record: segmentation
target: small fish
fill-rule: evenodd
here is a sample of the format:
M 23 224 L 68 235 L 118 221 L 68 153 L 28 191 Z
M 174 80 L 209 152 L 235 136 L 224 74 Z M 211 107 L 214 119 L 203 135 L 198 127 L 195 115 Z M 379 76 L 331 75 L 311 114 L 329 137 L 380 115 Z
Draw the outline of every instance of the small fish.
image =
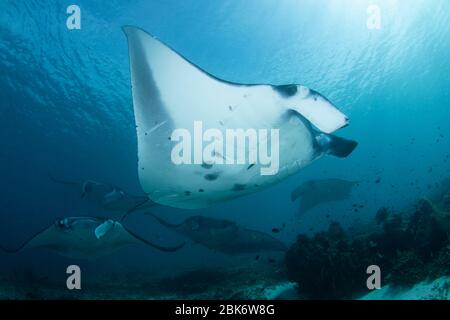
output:
M 272 232 L 275 233 L 279 233 L 280 231 L 280 229 L 278 228 L 272 228 Z
M 375 182 L 377 184 L 379 184 L 381 182 L 381 178 L 377 178 Z

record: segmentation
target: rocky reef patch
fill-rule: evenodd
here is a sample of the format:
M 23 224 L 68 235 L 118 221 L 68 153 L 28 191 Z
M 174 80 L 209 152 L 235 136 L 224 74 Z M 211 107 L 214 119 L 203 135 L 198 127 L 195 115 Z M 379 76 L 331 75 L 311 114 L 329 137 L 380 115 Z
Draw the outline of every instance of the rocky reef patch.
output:
M 311 236 L 301 234 L 287 252 L 285 261 L 289 280 L 297 283 L 299 292 L 303 296 L 314 299 L 354 299 L 368 293 L 366 283 L 367 277 L 366 268 L 370 265 L 376 265 L 380 267 L 382 276 L 382 284 L 397 288 L 412 288 L 415 284 L 425 281 L 430 281 L 450 275 L 450 190 L 441 195 L 435 200 L 421 199 L 410 213 L 397 213 L 387 208 L 380 208 L 375 216 L 373 223 L 364 233 L 350 235 L 338 222 L 332 222 L 327 231 L 317 233 Z

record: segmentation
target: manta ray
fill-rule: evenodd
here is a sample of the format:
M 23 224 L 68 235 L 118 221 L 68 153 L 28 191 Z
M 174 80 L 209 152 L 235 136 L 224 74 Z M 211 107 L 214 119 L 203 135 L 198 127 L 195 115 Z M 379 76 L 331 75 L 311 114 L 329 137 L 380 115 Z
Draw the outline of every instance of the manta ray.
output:
M 360 183 L 357 181 L 350 181 L 339 179 L 326 179 L 322 180 L 311 180 L 305 182 L 291 192 L 291 200 L 294 201 L 300 198 L 300 204 L 299 213 L 303 214 L 320 204 L 330 202 L 343 200 L 349 198 L 354 187 Z
M 160 223 L 164 226 L 171 229 L 195 242 L 212 250 L 228 254 L 252 253 L 266 251 L 287 251 L 287 246 L 282 242 L 268 234 L 262 232 L 241 227 L 234 222 L 226 220 L 218 219 L 202 216 L 191 216 L 184 221 L 178 224 L 172 224 L 152 213 L 146 213 L 152 216 Z
M 348 156 L 357 146 L 357 142 L 341 138 L 330 134 L 347 125 L 349 119 L 326 98 L 317 92 L 302 85 L 244 84 L 221 79 L 191 62 L 152 35 L 137 27 L 123 26 L 128 41 L 133 105 L 137 131 L 139 180 L 143 189 L 154 202 L 174 207 L 191 209 L 207 207 L 216 203 L 262 190 L 296 173 L 305 166 L 327 154 L 343 158 Z M 262 163 L 220 164 L 234 157 L 234 149 L 224 155 L 215 148 L 222 143 L 227 130 L 263 130 L 278 130 L 278 140 L 270 144 L 279 150 L 278 169 L 275 175 L 261 175 Z M 208 155 L 214 160 L 204 163 L 184 164 L 174 163 L 172 153 L 176 145 L 172 135 L 177 129 L 184 128 L 190 132 L 194 130 L 196 123 L 201 123 L 203 130 L 214 130 L 215 135 L 203 138 L 211 142 L 206 146 L 194 142 L 192 148 L 210 148 Z M 259 141 L 258 148 L 263 144 Z
M 20 247 L 13 249 L 0 247 L 1 250 L 10 253 L 14 253 L 26 249 L 39 248 L 43 248 L 54 251 L 61 255 L 81 259 L 90 259 L 108 255 L 127 245 L 136 244 L 144 244 L 165 252 L 175 252 L 185 245 L 183 243 L 174 247 L 166 247 L 155 244 L 144 239 L 135 234 L 126 228 L 120 223 L 111 219 L 88 217 L 66 217 L 68 218 L 59 219 L 54 223 L 40 231 L 23 243 Z
M 54 182 L 75 188 L 80 194 L 81 198 L 85 199 L 97 205 L 101 209 L 112 212 L 119 212 L 122 214 L 126 215 L 137 209 L 153 207 L 158 204 L 153 202 L 146 196 L 131 195 L 119 187 L 91 180 L 84 181 L 82 183 L 57 179 L 51 176 L 50 179 Z

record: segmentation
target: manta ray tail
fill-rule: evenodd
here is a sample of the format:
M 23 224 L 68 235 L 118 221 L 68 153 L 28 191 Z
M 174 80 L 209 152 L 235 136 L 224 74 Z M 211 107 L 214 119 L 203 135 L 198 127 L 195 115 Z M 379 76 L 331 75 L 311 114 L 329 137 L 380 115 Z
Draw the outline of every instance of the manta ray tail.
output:
M 27 239 L 22 245 L 18 246 L 20 247 L 14 248 L 8 248 L 1 245 L 0 246 L 0 251 L 2 251 L 8 253 L 16 253 L 20 251 L 29 243 L 37 236 L 40 232 Z
M 0 251 L 2 251 L 8 253 L 16 253 L 20 251 L 24 248 L 35 238 L 42 233 L 48 228 L 46 227 L 39 231 L 34 234 L 22 243 L 19 247 L 15 248 L 8 248 L 1 245 L 0 246 Z
M 48 173 L 49 179 L 56 183 L 67 185 L 75 186 L 80 187 L 81 185 L 80 183 L 71 181 L 61 180 L 56 178 L 50 173 Z
M 156 219 L 160 224 L 168 228 L 177 228 L 181 226 L 182 224 L 183 223 L 177 224 L 173 224 L 166 221 L 154 214 L 150 212 L 145 213 L 148 215 L 150 215 Z
M 125 230 L 131 235 L 135 238 L 143 243 L 148 245 L 158 250 L 165 252 L 173 252 L 177 251 L 182 248 L 185 244 L 185 242 L 183 242 L 180 244 L 176 246 L 172 247 L 167 247 L 155 244 L 143 238 L 132 232 L 124 227 Z
M 7 248 L 3 246 L 0 245 L 0 251 L 2 251 L 8 253 L 16 253 L 21 250 L 23 246 L 22 246 L 18 248 Z
M 122 216 L 120 220 L 121 222 L 125 220 L 129 215 L 133 213 L 137 210 L 142 207 L 146 204 L 150 202 L 150 199 L 147 199 L 140 203 L 139 203 L 130 209 Z
M 359 143 L 353 140 L 346 139 L 333 135 L 324 133 L 320 133 L 316 138 L 317 141 L 322 152 L 341 158 L 344 158 L 351 154 L 358 144 Z

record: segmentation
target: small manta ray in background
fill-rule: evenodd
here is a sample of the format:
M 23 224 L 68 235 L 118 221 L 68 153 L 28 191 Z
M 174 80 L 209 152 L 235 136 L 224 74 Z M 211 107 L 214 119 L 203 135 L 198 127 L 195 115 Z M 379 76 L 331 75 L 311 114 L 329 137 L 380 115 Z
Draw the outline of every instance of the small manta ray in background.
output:
M 339 179 L 326 179 L 322 180 L 311 180 L 305 182 L 291 192 L 291 200 L 295 201 L 300 198 L 299 214 L 303 214 L 320 204 L 329 202 L 340 201 L 349 198 L 354 187 L 360 183 L 359 181 L 350 181 Z
M 62 180 L 50 176 L 50 179 L 54 182 L 76 188 L 82 198 L 94 203 L 101 209 L 112 212 L 119 212 L 124 215 L 122 219 L 128 214 L 136 210 L 156 206 L 157 204 L 152 201 L 146 196 L 138 196 L 129 194 L 120 188 L 115 186 L 99 182 L 88 180 L 82 183 Z
M 152 216 L 165 227 L 172 229 L 178 233 L 190 239 L 194 242 L 216 251 L 228 254 L 252 253 L 266 251 L 287 251 L 287 246 L 277 239 L 266 233 L 241 227 L 233 221 L 218 219 L 202 216 L 192 216 L 188 218 L 180 224 L 171 224 L 152 213 L 146 213 Z
M 165 252 L 175 252 L 184 246 L 184 242 L 178 246 L 172 247 L 164 247 L 150 242 L 140 237 L 127 229 L 119 222 L 104 218 L 84 217 L 69 217 L 58 220 L 53 224 L 32 236 L 19 247 L 14 249 L 0 247 L 0 250 L 10 253 L 18 252 L 24 249 L 42 248 L 54 251 L 61 255 L 79 259 L 92 259 L 111 254 L 121 248 L 131 244 L 144 244 Z

